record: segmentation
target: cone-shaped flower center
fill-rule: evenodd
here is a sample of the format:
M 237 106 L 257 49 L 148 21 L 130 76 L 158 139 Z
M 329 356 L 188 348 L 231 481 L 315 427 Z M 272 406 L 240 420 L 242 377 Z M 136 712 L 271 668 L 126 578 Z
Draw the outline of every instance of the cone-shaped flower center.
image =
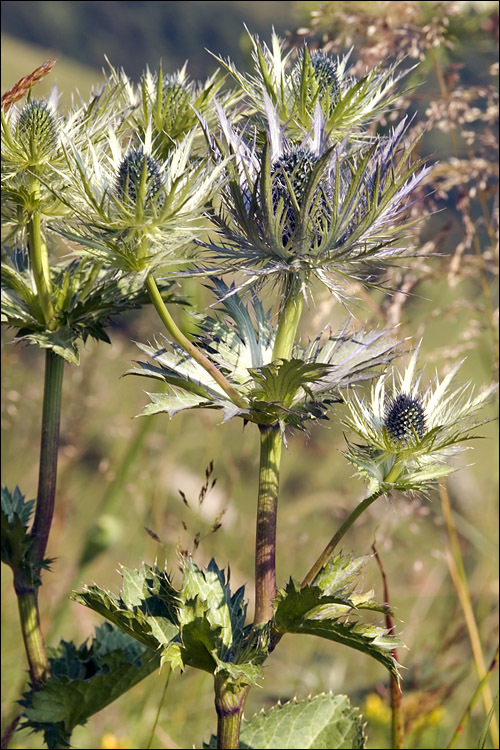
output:
M 136 204 L 140 195 L 144 206 L 148 206 L 161 190 L 163 181 L 158 163 L 149 155 L 144 153 L 142 149 L 132 149 L 125 157 L 120 165 L 116 182 L 116 191 L 121 200 Z
M 425 430 L 425 415 L 420 400 L 402 393 L 391 400 L 386 410 L 385 417 L 385 426 L 391 438 L 397 442 L 410 443 L 419 440 L 423 437 Z
M 55 116 L 45 101 L 37 100 L 32 100 L 25 105 L 20 113 L 17 124 L 17 130 L 19 138 L 28 149 L 35 160 L 44 157 L 54 155 L 57 149 L 58 141 L 58 128 Z
M 163 89 L 162 101 L 164 128 L 168 131 L 175 127 L 184 124 L 178 122 L 180 116 L 185 116 L 190 110 L 190 98 L 188 90 L 180 83 L 175 81 L 167 82 Z
M 311 65 L 317 85 L 320 100 L 323 101 L 326 94 L 328 94 L 330 105 L 330 109 L 337 103 L 340 97 L 340 93 L 339 78 L 337 68 L 337 63 L 328 55 L 319 49 L 311 52 L 309 56 Z M 295 67 L 292 73 L 292 77 L 296 85 L 300 86 L 304 61 L 304 53 L 302 53 L 297 60 Z
M 296 230 L 296 223 L 297 219 L 290 195 L 289 185 L 291 185 L 295 199 L 300 208 L 307 184 L 318 158 L 313 152 L 306 148 L 294 148 L 285 153 L 272 164 L 271 173 L 273 208 L 277 210 L 280 200 L 283 200 L 286 215 L 283 222 L 282 242 L 285 246 Z M 321 191 L 321 186 L 316 189 Z
M 310 56 L 313 69 L 320 89 L 328 87 L 328 88 L 333 89 L 338 93 L 339 89 L 338 85 L 337 68 L 337 63 L 325 53 L 320 50 L 317 50 L 312 52 Z

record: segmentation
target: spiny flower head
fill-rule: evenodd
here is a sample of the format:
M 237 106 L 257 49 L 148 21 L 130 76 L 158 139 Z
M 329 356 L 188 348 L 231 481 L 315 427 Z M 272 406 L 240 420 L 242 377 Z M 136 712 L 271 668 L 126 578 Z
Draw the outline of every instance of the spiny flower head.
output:
M 267 120 L 265 145 L 261 148 L 255 133 L 232 124 L 221 106 L 217 108 L 223 138 L 218 141 L 206 130 L 215 160 L 232 157 L 228 182 L 222 191 L 213 219 L 220 232 L 205 246 L 212 254 L 216 267 L 244 273 L 248 283 L 276 282 L 284 296 L 301 291 L 306 295 L 314 277 L 325 284 L 338 298 L 344 296 L 344 279 L 354 279 L 372 285 L 387 264 L 407 252 L 401 241 L 411 223 L 407 218 L 413 192 L 430 170 L 420 162 L 410 163 L 411 149 L 403 144 L 408 122 L 402 121 L 387 137 L 378 137 L 370 147 L 351 149 L 345 141 L 329 148 L 324 116 L 318 106 L 312 131 L 298 142 L 290 138 L 269 98 L 265 96 Z
M 320 50 L 310 51 L 305 45 L 294 60 L 293 49 L 285 53 L 285 43 L 273 32 L 270 46 L 260 41 L 259 37 L 250 34 L 254 72 L 250 74 L 241 73 L 231 61 L 215 56 L 219 63 L 230 73 L 255 111 L 255 118 L 258 122 L 266 111 L 266 96 L 276 105 L 282 125 L 286 125 L 295 138 L 299 138 L 313 126 L 316 107 L 320 107 L 325 118 L 331 144 L 344 138 L 367 140 L 367 135 L 361 131 L 380 111 L 386 111 L 401 94 L 394 93 L 395 85 L 406 72 L 397 72 L 398 64 L 375 67 L 358 80 L 348 73 L 349 53 L 342 57 L 334 58 Z
M 320 102 L 323 111 L 327 119 L 333 112 L 341 97 L 340 81 L 342 77 L 339 73 L 339 62 L 321 50 L 308 51 L 306 46 L 299 54 L 291 75 L 296 87 L 296 95 L 298 100 L 302 99 L 302 107 L 310 113 L 314 112 L 316 103 Z
M 131 123 L 139 138 L 144 139 L 148 128 L 151 128 L 153 146 L 155 151 L 162 159 L 166 159 L 177 143 L 199 127 L 198 116 L 205 117 L 211 129 L 215 124 L 215 116 L 213 108 L 213 97 L 217 93 L 226 106 L 230 106 L 239 98 L 232 91 L 220 91 L 224 78 L 219 69 L 203 83 L 192 80 L 187 75 L 186 64 L 173 75 L 164 76 L 161 66 L 155 74 L 148 69 L 142 77 L 138 87 L 129 82 L 126 88 L 129 106 L 131 107 Z M 199 143 L 195 142 L 197 147 L 203 142 L 202 134 L 199 130 Z M 123 72 L 122 79 L 129 81 Z
M 343 397 L 349 413 L 343 423 L 361 439 L 361 444 L 350 444 L 345 454 L 361 474 L 370 481 L 370 492 L 390 485 L 402 490 L 420 490 L 431 482 L 452 472 L 453 468 L 445 463 L 456 453 L 465 449 L 462 443 L 474 437 L 473 431 L 487 420 L 477 421 L 477 413 L 492 397 L 495 387 L 485 388 L 476 394 L 470 384 L 454 387 L 453 382 L 461 364 L 456 365 L 441 381 L 437 375 L 427 389 L 421 386 L 422 373 L 416 374 L 418 348 L 412 356 L 404 372 L 395 371 L 389 391 L 387 387 L 387 375 L 380 377 L 372 387 L 370 401 L 360 397 L 353 389 Z
M 154 158 L 144 152 L 142 148 L 133 148 L 126 154 L 119 167 L 116 182 L 116 192 L 120 200 L 136 205 L 140 199 L 144 207 L 151 205 L 153 201 L 157 199 L 163 185 L 163 178 L 159 164 Z
M 46 101 L 35 99 L 26 103 L 21 110 L 17 122 L 17 135 L 20 142 L 24 145 L 26 152 L 30 154 L 33 165 L 37 165 L 40 161 L 49 159 L 54 157 L 57 151 L 59 136 L 59 129 L 56 116 Z
M 385 426 L 390 437 L 398 444 L 414 444 L 422 438 L 425 431 L 425 417 L 422 405 L 419 398 L 414 398 L 404 393 L 399 393 L 388 402 L 385 412 Z
M 168 267 L 177 272 L 190 261 L 187 250 L 202 230 L 205 209 L 220 180 L 223 164 L 208 171 L 206 161 L 192 159 L 193 131 L 163 159 L 154 147 L 151 127 L 147 130 L 143 140 L 120 137 L 111 127 L 107 140 L 96 148 L 90 142 L 84 152 L 70 147 L 66 153 L 73 178 L 65 197 L 78 219 L 69 231 L 63 226 L 58 230 L 65 236 L 82 245 L 78 252 L 95 257 L 105 264 L 122 270 L 147 273 L 155 267 Z

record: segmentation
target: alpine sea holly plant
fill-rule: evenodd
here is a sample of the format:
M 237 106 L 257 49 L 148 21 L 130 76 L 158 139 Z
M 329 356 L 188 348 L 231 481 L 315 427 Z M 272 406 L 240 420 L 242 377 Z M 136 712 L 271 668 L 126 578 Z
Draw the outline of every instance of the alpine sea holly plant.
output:
M 311 341 L 300 340 L 300 323 L 322 284 L 349 312 L 348 282 L 383 287 L 385 268 L 405 257 L 412 226 L 410 207 L 430 168 L 413 158 L 404 120 L 385 135 L 373 134 L 366 126 L 397 97 L 395 85 L 403 73 L 381 66 L 358 81 L 348 73 L 348 58 L 334 59 L 304 47 L 294 57 L 273 34 L 272 50 L 253 37 L 255 73 L 242 75 L 230 61 L 220 61 L 235 88 L 222 88 L 224 73 L 218 72 L 202 85 L 188 80 L 184 69 L 172 76 L 147 71 L 138 85 L 111 69 L 104 87 L 67 115 L 57 113 L 57 96 L 47 101 L 30 97 L 2 113 L 3 205 L 2 321 L 16 330 L 16 339 L 47 349 L 39 488 L 36 501 L 26 501 L 19 488 L 2 490 L 2 559 L 12 568 L 31 681 L 21 701 L 23 725 L 43 733 L 47 747 L 69 747 L 73 729 L 160 666 L 198 669 L 213 674 L 217 729 L 209 747 L 274 747 L 277 735 L 280 747 L 364 747 L 363 721 L 345 696 L 324 695 L 276 707 L 247 722 L 241 720 L 249 689 L 263 680 L 263 665 L 285 633 L 314 635 L 352 648 L 380 662 L 400 685 L 395 636 L 365 617 L 364 610 L 390 615 L 390 608 L 360 589 L 360 576 L 369 557 L 338 554 L 338 542 L 367 507 L 393 490 L 419 492 L 451 470 L 445 461 L 479 424 L 476 414 L 492 392 L 452 386 L 453 372 L 423 390 L 415 352 L 403 376 L 395 371 L 391 396 L 386 391 L 391 362 L 403 349 L 392 332 L 347 323 L 339 330 L 321 330 Z M 106 618 L 89 646 L 62 642 L 48 658 L 37 612 L 41 570 L 51 566 L 45 555 L 55 501 L 63 363 L 78 364 L 80 339 L 108 339 L 103 327 L 111 316 L 152 301 L 165 330 L 138 347 L 146 357 L 127 373 L 162 383 L 162 390 L 151 394 L 143 415 L 207 408 L 220 411 L 223 423 L 237 417 L 258 430 L 260 444 L 255 551 L 255 613 L 249 619 L 243 586 L 232 593 L 227 575 L 214 559 L 198 563 L 189 555 L 182 556 L 183 580 L 177 587 L 167 569 L 145 563 L 138 569 L 122 568 L 123 586 L 119 596 L 94 585 L 72 594 L 73 599 Z M 362 444 L 349 437 L 345 456 L 368 483 L 368 496 L 352 511 L 301 582 L 291 579 L 278 589 L 275 566 L 281 452 L 291 430 L 312 430 L 318 419 L 351 431 Z M 195 334 L 183 331 L 168 306 L 186 301 L 175 290 L 191 277 L 210 289 L 213 301 L 208 310 L 194 309 Z M 363 398 L 358 385 L 373 380 L 371 403 Z

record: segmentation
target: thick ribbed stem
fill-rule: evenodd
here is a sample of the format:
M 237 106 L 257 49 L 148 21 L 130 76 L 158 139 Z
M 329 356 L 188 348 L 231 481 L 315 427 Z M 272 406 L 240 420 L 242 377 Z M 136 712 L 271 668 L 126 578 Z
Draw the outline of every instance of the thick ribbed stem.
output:
M 255 625 L 267 622 L 272 618 L 273 612 L 272 602 L 276 595 L 276 570 L 275 565 L 276 545 L 277 512 L 279 488 L 279 471 L 282 447 L 282 436 L 278 425 L 259 426 L 261 441 L 258 500 L 256 530 L 255 574 Z
M 286 359 L 290 357 L 296 338 L 297 331 L 303 308 L 303 295 L 300 293 L 294 295 L 290 293 L 280 316 L 273 351 L 273 359 L 277 359 L 281 358 Z
M 35 562 L 41 562 L 44 557 L 53 516 L 56 487 L 62 390 L 64 366 L 64 360 L 51 350 L 47 350 L 46 357 L 41 443 L 38 490 L 35 516 L 31 532 L 33 539 L 32 557 Z
M 38 608 L 36 590 L 28 587 L 24 581 L 15 578 L 14 583 L 17 597 L 19 614 L 22 634 L 28 661 L 31 680 L 34 690 L 39 689 L 47 680 L 49 676 L 49 666 L 43 636 L 41 630 Z
M 36 691 L 49 677 L 49 665 L 40 623 L 37 596 L 37 586 L 34 580 L 44 557 L 53 516 L 56 484 L 60 418 L 64 361 L 51 350 L 47 350 L 46 358 L 39 477 L 35 516 L 30 535 L 33 541 L 30 553 L 34 570 L 28 575 L 21 569 L 14 569 L 14 586 L 18 602 L 20 622 L 32 683 Z
M 240 688 L 236 688 L 232 685 L 228 684 L 220 675 L 216 675 L 214 680 L 215 686 L 215 703 L 217 715 L 217 747 L 221 750 L 231 750 L 239 748 L 239 742 L 240 728 L 244 704 L 248 690 L 246 687 Z
M 237 391 L 220 371 L 182 332 L 178 327 L 169 312 L 162 298 L 155 281 L 152 275 L 149 275 L 146 282 L 146 286 L 152 302 L 167 330 L 175 342 L 181 347 L 197 362 L 205 369 L 218 384 L 231 400 L 234 404 L 243 409 L 248 408 L 248 403 Z

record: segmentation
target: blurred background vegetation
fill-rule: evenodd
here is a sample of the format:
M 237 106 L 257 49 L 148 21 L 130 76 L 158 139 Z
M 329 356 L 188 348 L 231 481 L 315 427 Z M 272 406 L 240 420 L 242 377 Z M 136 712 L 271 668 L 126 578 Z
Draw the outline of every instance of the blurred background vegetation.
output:
M 2 92 L 49 57 L 59 58 L 53 73 L 35 91 L 47 94 L 55 80 L 67 104 L 76 89 L 85 97 L 99 81 L 105 58 L 137 80 L 147 66 L 173 72 L 187 60 L 191 77 L 205 79 L 216 65 L 206 48 L 248 69 L 250 44 L 243 24 L 269 42 L 272 26 L 293 45 L 303 42 L 338 53 L 353 47 L 352 62 L 356 71 L 405 54 L 405 67 L 420 63 L 404 80 L 416 88 L 389 117 L 375 124 L 382 129 L 404 113 L 413 114 L 412 132 L 427 131 L 418 148 L 436 164 L 426 201 L 414 211 L 427 215 L 416 242 L 425 256 L 393 271 L 394 296 L 351 290 L 361 297 L 357 319 L 400 326 L 402 334 L 418 340 L 423 333 L 427 377 L 466 356 L 462 377 L 481 385 L 497 377 L 498 361 L 498 53 L 498 5 L 488 2 L 2 2 Z M 165 558 L 176 576 L 176 547 L 191 549 L 201 535 L 195 558 L 205 564 L 213 554 L 221 566 L 230 562 L 233 586 L 247 583 L 252 610 L 253 539 L 258 451 L 255 430 L 233 423 L 221 427 L 217 415 L 203 413 L 132 420 L 148 400 L 137 379 L 120 377 L 139 353 L 132 341 L 149 341 L 160 328 L 153 311 L 127 314 L 111 331 L 112 346 L 88 342 L 79 368 L 68 368 L 65 380 L 57 509 L 47 554 L 56 558 L 53 574 L 46 574 L 40 596 L 43 625 L 49 644 L 89 638 L 99 618 L 68 600 L 68 591 L 94 581 L 115 590 L 119 585 L 118 564 L 132 566 Z M 442 513 L 445 489 L 423 498 L 380 500 L 345 539 L 344 549 L 367 555 L 375 539 L 386 571 L 392 603 L 400 620 L 397 627 L 408 650 L 401 651 L 409 748 L 445 747 L 477 682 L 470 637 L 448 564 L 449 533 Z M 278 542 L 278 580 L 283 583 L 291 575 L 300 578 L 363 492 L 340 453 L 344 440 L 338 429 L 317 428 L 308 439 L 294 435 L 284 456 Z M 166 672 L 150 677 L 73 733 L 73 747 L 146 747 L 160 709 L 151 748 L 199 747 L 215 728 L 211 677 L 189 670 L 170 681 L 162 703 Z M 267 661 L 264 687 L 249 694 L 247 716 L 277 701 L 328 691 L 347 693 L 365 714 L 369 748 L 390 747 L 390 719 L 386 675 L 374 661 L 330 644 L 288 637 Z M 489 663 L 498 639 L 498 485 L 496 423 L 491 423 L 447 486 L 485 660 Z M 33 496 L 36 490 L 44 354 L 36 349 L 13 345 L 9 332 L 3 334 L 2 483 Z M 25 662 L 10 571 L 2 570 L 2 723 L 8 724 L 23 686 Z M 327 296 L 319 296 L 303 329 L 304 336 L 326 325 L 337 326 L 345 316 Z M 458 747 L 475 747 L 485 715 L 479 702 Z M 197 497 L 212 459 L 217 483 L 200 507 Z M 40 737 L 17 733 L 11 747 L 40 748 Z M 373 561 L 368 580 L 381 596 L 380 572 Z M 212 534 L 213 523 L 225 508 L 221 528 Z M 153 529 L 165 545 L 161 547 L 143 529 Z M 191 507 L 184 506 L 178 491 L 183 490 Z M 495 696 L 498 681 L 495 673 L 491 688 Z

